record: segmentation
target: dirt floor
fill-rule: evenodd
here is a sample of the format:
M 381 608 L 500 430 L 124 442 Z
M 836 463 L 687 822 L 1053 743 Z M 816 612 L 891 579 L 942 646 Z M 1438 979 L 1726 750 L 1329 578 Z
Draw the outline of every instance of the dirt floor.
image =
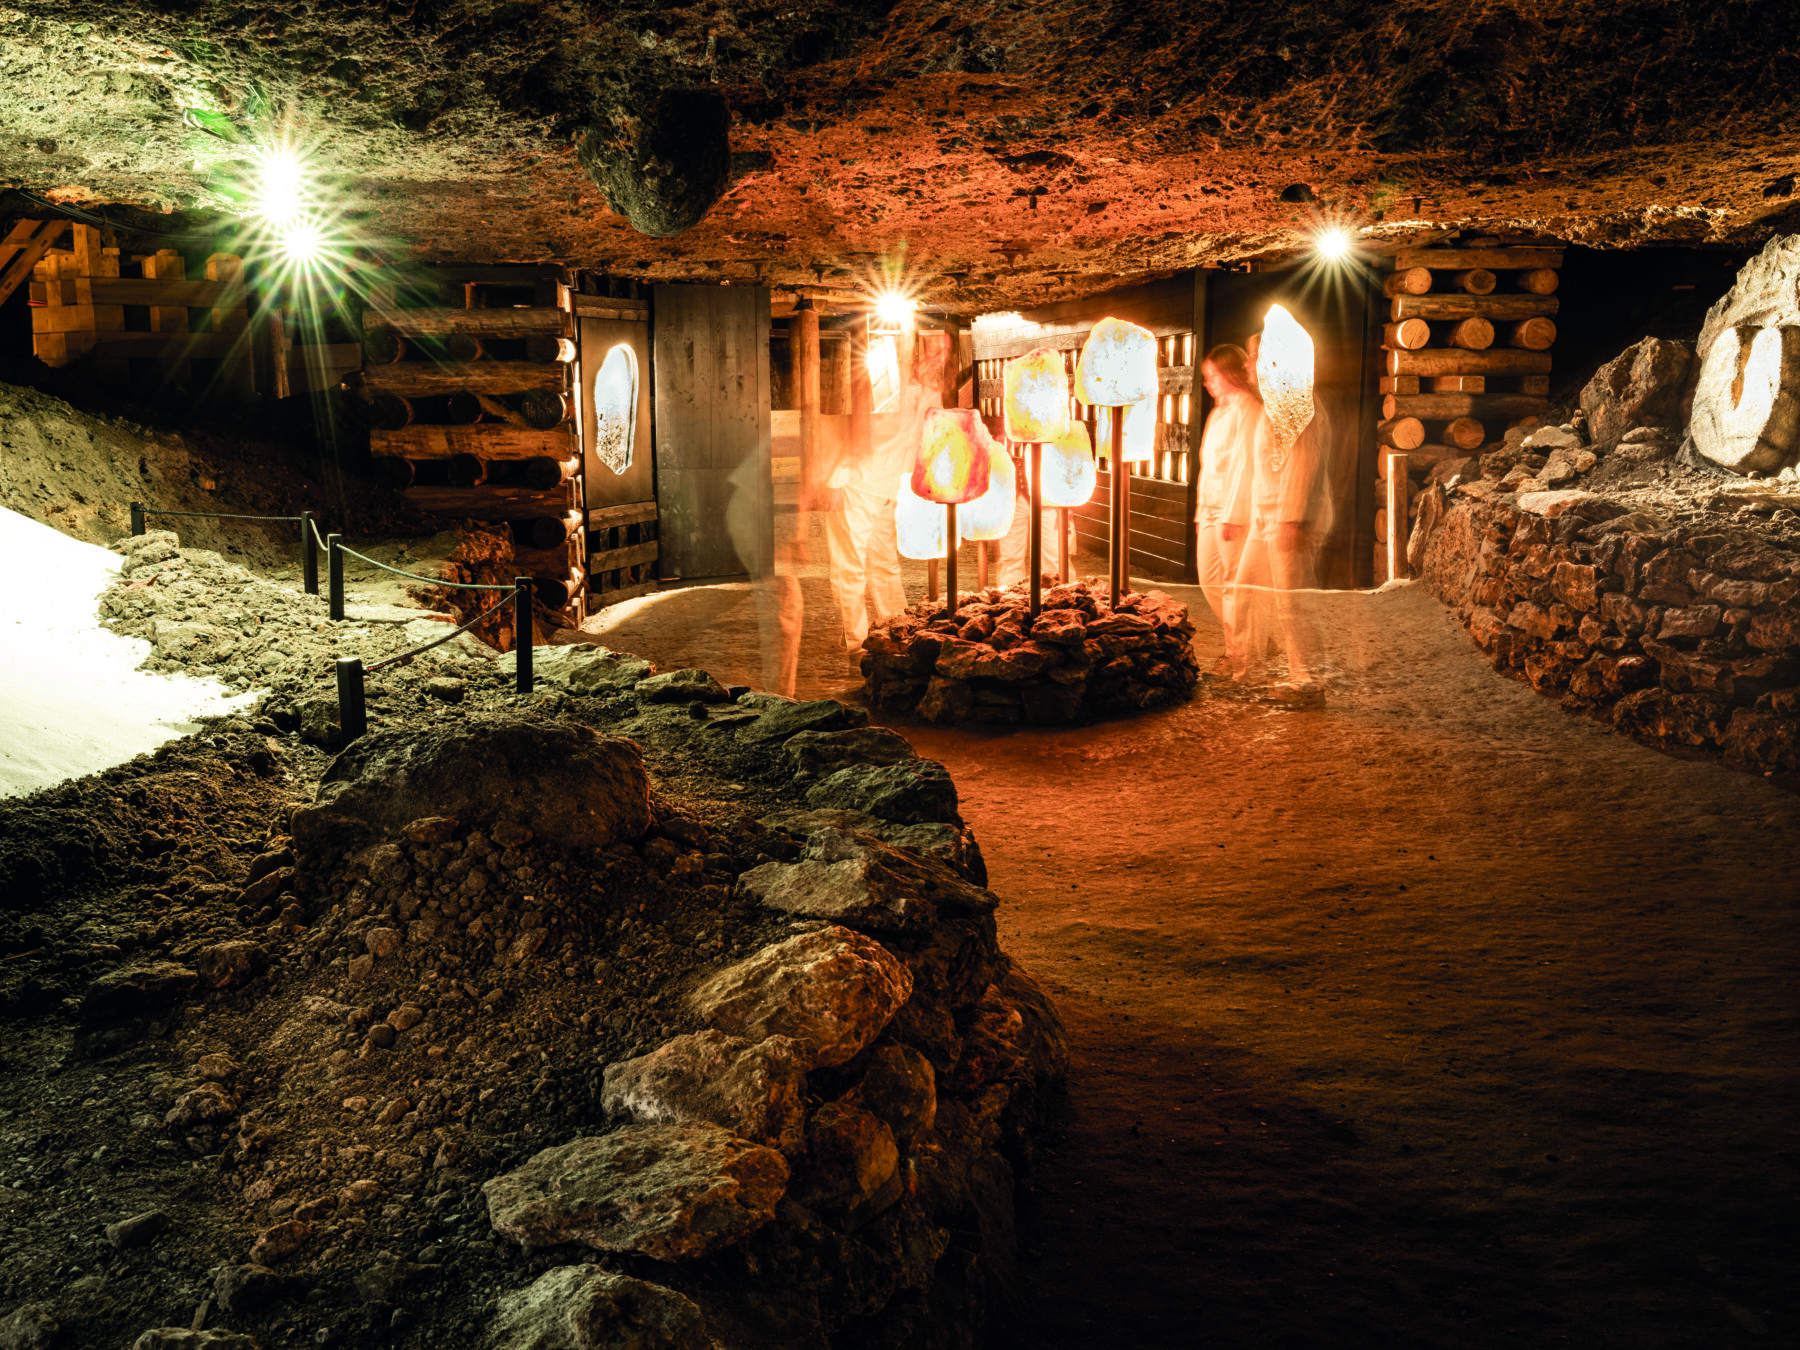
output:
M 1796 887 L 1788 871 L 1800 802 L 1764 780 L 1662 755 L 1584 721 L 1491 671 L 1452 617 L 1418 587 L 1319 597 L 1338 671 L 1325 709 L 1294 712 L 1208 685 L 1189 707 L 1060 732 L 899 727 L 952 770 L 988 860 L 1006 947 L 1053 989 L 1076 1055 L 1058 1129 L 1022 1212 L 1025 1288 L 1013 1325 L 1018 1346 L 1699 1346 L 1795 1344 L 1796 1026 Z M 758 683 L 751 598 L 745 586 L 673 592 L 606 619 L 604 641 L 671 665 L 706 664 L 722 679 Z M 803 689 L 841 688 L 822 580 L 812 577 Z M 1206 620 L 1197 640 L 1204 670 L 1220 648 Z

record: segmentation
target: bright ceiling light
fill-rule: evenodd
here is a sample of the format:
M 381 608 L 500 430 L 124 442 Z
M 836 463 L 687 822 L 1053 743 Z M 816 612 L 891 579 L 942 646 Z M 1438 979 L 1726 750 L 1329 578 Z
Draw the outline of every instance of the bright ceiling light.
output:
M 291 221 L 278 234 L 278 249 L 284 261 L 296 267 L 306 267 L 319 262 L 328 246 L 324 231 L 315 223 L 302 217 Z
M 277 229 L 284 229 L 292 225 L 305 209 L 306 173 L 300 157 L 290 148 L 278 146 L 263 150 L 257 156 L 253 201 L 256 214 Z
M 1319 231 L 1314 240 L 1316 251 L 1323 260 L 1330 262 L 1340 262 L 1349 257 L 1354 241 L 1350 231 L 1340 227 L 1330 227 Z
M 901 326 L 913 314 L 916 308 L 915 302 L 910 298 L 897 292 L 887 291 L 877 296 L 875 306 L 877 317 L 887 326 Z

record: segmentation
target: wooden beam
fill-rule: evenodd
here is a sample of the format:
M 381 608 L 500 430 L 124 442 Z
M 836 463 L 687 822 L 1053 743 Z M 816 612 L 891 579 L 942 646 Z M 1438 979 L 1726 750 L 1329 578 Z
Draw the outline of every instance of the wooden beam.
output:
M 1391 375 L 1409 375 L 1432 376 L 1458 374 L 1515 375 L 1548 374 L 1551 368 L 1550 353 L 1492 349 L 1480 351 L 1432 348 L 1418 351 L 1393 350 L 1388 352 L 1387 373 Z
M 648 501 L 591 509 L 588 513 L 587 524 L 590 531 L 607 529 L 658 520 L 657 502 Z
M 562 517 L 568 509 L 567 495 L 562 492 L 542 493 L 523 488 L 485 486 L 469 488 L 429 487 L 414 486 L 404 490 L 404 496 L 422 510 L 435 515 L 490 521 L 512 521 Z
M 1439 249 L 1435 248 L 1402 249 L 1395 257 L 1396 271 L 1414 267 L 1460 271 L 1471 269 L 1506 270 L 1561 268 L 1564 252 L 1559 248 L 1520 248 Z
M 1520 394 L 1476 394 L 1444 393 L 1407 396 L 1389 395 L 1383 401 L 1383 415 L 1390 418 L 1417 418 L 1428 421 L 1446 421 L 1464 417 L 1499 422 L 1530 416 L 1540 416 L 1548 411 L 1548 401 L 1543 398 Z
M 227 359 L 240 349 L 249 350 L 249 338 L 243 334 L 191 333 L 176 331 L 147 333 L 129 332 L 108 334 L 93 347 L 93 354 L 100 359 L 151 358 L 180 362 L 192 359 Z
M 655 561 L 659 555 L 659 544 L 653 540 L 636 545 L 590 553 L 588 559 L 590 571 L 603 571 Z
M 410 335 L 439 336 L 461 333 L 483 336 L 512 337 L 540 334 L 563 335 L 564 311 L 552 308 L 459 309 L 431 308 L 411 310 L 364 311 L 363 331 L 388 330 Z
M 6 246 L 18 250 L 0 273 L 0 303 L 4 303 L 21 282 L 31 275 L 34 268 L 69 223 L 61 218 L 44 222 L 19 221 L 8 235 Z M 31 226 L 30 231 L 21 239 L 20 232 Z
M 1515 319 L 1555 315 L 1561 302 L 1555 296 L 1434 294 L 1423 296 L 1398 296 L 1389 301 L 1390 317 L 1394 322 L 1412 318 L 1439 320 L 1458 320 L 1471 317 L 1482 317 L 1492 320 Z
M 572 297 L 574 313 L 579 317 L 633 321 L 648 321 L 650 314 L 648 303 L 608 297 L 593 296 L 576 293 Z
M 518 460 L 546 456 L 559 459 L 569 455 L 573 439 L 566 427 L 543 431 L 492 424 L 479 424 L 467 426 L 413 425 L 394 430 L 370 430 L 371 454 L 400 456 L 415 459 L 435 459 L 458 455 L 473 455 L 486 459 Z
M 566 377 L 562 365 L 512 361 L 478 361 L 466 363 L 441 363 L 423 360 L 368 366 L 364 372 L 364 383 L 371 392 L 385 392 L 410 397 L 458 392 L 501 394 L 540 390 L 561 391 Z

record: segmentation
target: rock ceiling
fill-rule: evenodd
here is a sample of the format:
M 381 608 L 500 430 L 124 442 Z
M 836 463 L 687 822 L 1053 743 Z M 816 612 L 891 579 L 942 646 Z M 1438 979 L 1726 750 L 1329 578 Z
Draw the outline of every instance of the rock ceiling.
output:
M 233 207 L 225 195 L 250 146 L 289 135 L 313 150 L 327 204 L 371 259 L 562 262 L 654 279 L 760 280 L 775 287 L 852 287 L 892 258 L 932 303 L 961 313 L 1049 300 L 1172 269 L 1291 256 L 1323 218 L 1341 218 L 1387 244 L 1454 228 L 1539 233 L 1611 248 L 1670 243 L 1747 247 L 1800 222 L 1792 90 L 1800 86 L 1800 6 L 1730 0 L 1698 5 L 1655 0 L 1155 0 L 845 3 L 815 0 L 592 4 L 449 0 L 97 3 L 92 0 L 17 0 L 0 10 L 0 184 L 166 228 L 200 226 Z M 731 186 L 699 225 L 672 239 L 644 236 L 613 211 L 574 153 L 585 128 L 618 126 L 671 90 L 722 92 L 731 107 Z

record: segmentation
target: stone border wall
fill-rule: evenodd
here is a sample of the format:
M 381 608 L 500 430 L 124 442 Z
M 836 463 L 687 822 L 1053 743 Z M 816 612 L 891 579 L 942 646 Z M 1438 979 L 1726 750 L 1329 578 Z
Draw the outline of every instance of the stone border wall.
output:
M 1423 549 L 1423 583 L 1463 619 L 1476 643 L 1500 670 L 1579 713 L 1661 749 L 1719 755 L 1730 767 L 1769 774 L 1800 773 L 1800 553 L 1750 526 L 1734 522 L 1675 525 L 1653 531 L 1631 528 L 1645 518 L 1621 514 L 1625 508 L 1585 493 L 1463 495 L 1453 490 Z

